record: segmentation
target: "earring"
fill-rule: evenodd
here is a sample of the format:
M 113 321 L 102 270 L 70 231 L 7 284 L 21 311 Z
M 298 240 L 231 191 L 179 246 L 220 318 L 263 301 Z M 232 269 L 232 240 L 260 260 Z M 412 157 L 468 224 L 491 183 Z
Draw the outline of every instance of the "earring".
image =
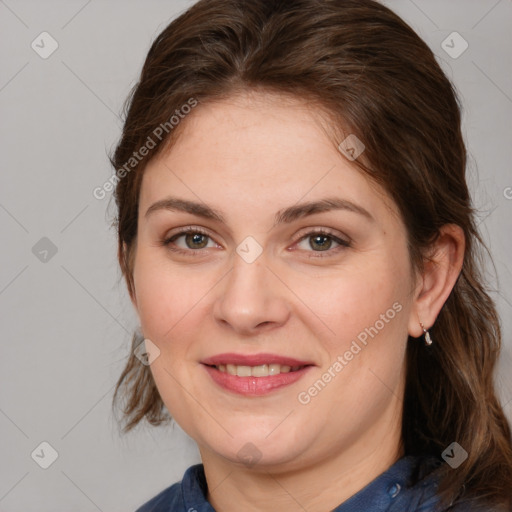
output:
M 432 345 L 433 342 L 430 335 L 429 331 L 424 327 L 423 323 L 420 322 L 420 325 L 423 330 L 425 339 L 425 344 L 428 346 Z

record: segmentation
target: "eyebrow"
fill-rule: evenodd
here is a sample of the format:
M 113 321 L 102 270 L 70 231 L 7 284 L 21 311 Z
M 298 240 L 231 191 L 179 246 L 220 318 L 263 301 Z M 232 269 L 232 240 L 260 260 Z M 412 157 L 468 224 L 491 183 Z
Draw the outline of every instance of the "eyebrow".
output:
M 318 213 L 336 210 L 343 210 L 359 214 L 371 221 L 375 221 L 374 217 L 364 208 L 350 201 L 336 197 L 328 197 L 318 200 L 297 204 L 278 211 L 275 216 L 275 224 L 290 223 L 298 219 Z M 167 197 L 156 202 L 149 207 L 144 215 L 147 219 L 152 213 L 162 210 L 177 211 L 189 213 L 203 218 L 217 221 L 221 223 L 226 223 L 223 214 L 219 211 L 205 204 L 174 197 Z

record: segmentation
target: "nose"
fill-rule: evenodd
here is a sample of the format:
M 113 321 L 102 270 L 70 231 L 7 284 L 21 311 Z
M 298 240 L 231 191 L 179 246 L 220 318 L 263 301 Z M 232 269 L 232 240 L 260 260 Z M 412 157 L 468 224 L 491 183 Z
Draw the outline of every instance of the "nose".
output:
M 218 295 L 213 308 L 213 313 L 216 321 L 230 328 L 238 335 L 254 335 L 284 325 L 290 316 L 290 306 L 286 296 L 287 288 L 279 278 L 266 265 L 262 256 L 252 263 L 248 263 L 236 254 L 233 269 L 224 277 L 223 286 L 218 287 Z

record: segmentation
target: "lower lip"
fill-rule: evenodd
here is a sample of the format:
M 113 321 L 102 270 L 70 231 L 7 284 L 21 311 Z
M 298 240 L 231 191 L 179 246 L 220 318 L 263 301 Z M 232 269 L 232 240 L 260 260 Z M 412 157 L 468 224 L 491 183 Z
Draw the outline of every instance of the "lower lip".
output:
M 240 377 L 235 375 L 231 375 L 226 372 L 221 372 L 215 367 L 204 365 L 205 369 L 213 380 L 220 386 L 225 389 L 241 395 L 250 396 L 261 396 L 283 387 L 293 384 L 303 377 L 312 366 L 307 366 L 297 371 L 262 377 Z

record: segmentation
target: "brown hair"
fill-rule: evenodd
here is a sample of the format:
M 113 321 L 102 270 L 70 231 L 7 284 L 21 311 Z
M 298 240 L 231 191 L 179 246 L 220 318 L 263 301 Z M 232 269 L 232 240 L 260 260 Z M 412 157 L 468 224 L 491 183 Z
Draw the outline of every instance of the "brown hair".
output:
M 478 234 L 465 177 L 466 151 L 462 135 L 460 106 L 456 91 L 437 63 L 432 51 L 404 21 L 384 6 L 372 0 L 201 0 L 172 22 L 154 41 L 129 101 L 123 133 L 111 162 L 116 169 L 121 169 L 156 130 L 193 97 L 201 102 L 227 97 L 240 91 L 257 89 L 282 93 L 317 103 L 329 114 L 333 127 L 345 126 L 365 144 L 365 164 L 359 159 L 353 163 L 385 189 L 397 205 L 407 229 L 410 254 L 415 268 L 421 270 L 425 255 L 443 225 L 453 223 L 462 227 L 466 238 L 466 249 L 462 271 L 431 332 L 436 343 L 427 350 L 414 339 L 407 347 L 407 374 L 402 432 L 406 455 L 432 454 L 437 456 L 455 440 L 468 452 L 468 458 L 456 471 L 444 463 L 437 470 L 441 478 L 439 493 L 446 505 L 474 499 L 493 505 L 512 506 L 512 447 L 510 427 L 494 390 L 493 375 L 502 340 L 496 308 L 483 283 L 482 240 Z M 137 228 L 139 194 L 144 165 L 177 137 L 179 127 L 169 131 L 131 171 L 120 174 L 115 193 L 118 212 L 118 259 L 130 293 L 134 293 L 132 274 Z M 134 428 L 143 418 L 155 425 L 170 419 L 148 369 L 135 358 L 132 350 L 141 339 L 134 335 L 129 360 L 117 384 L 113 404 L 123 398 L 124 431 Z

